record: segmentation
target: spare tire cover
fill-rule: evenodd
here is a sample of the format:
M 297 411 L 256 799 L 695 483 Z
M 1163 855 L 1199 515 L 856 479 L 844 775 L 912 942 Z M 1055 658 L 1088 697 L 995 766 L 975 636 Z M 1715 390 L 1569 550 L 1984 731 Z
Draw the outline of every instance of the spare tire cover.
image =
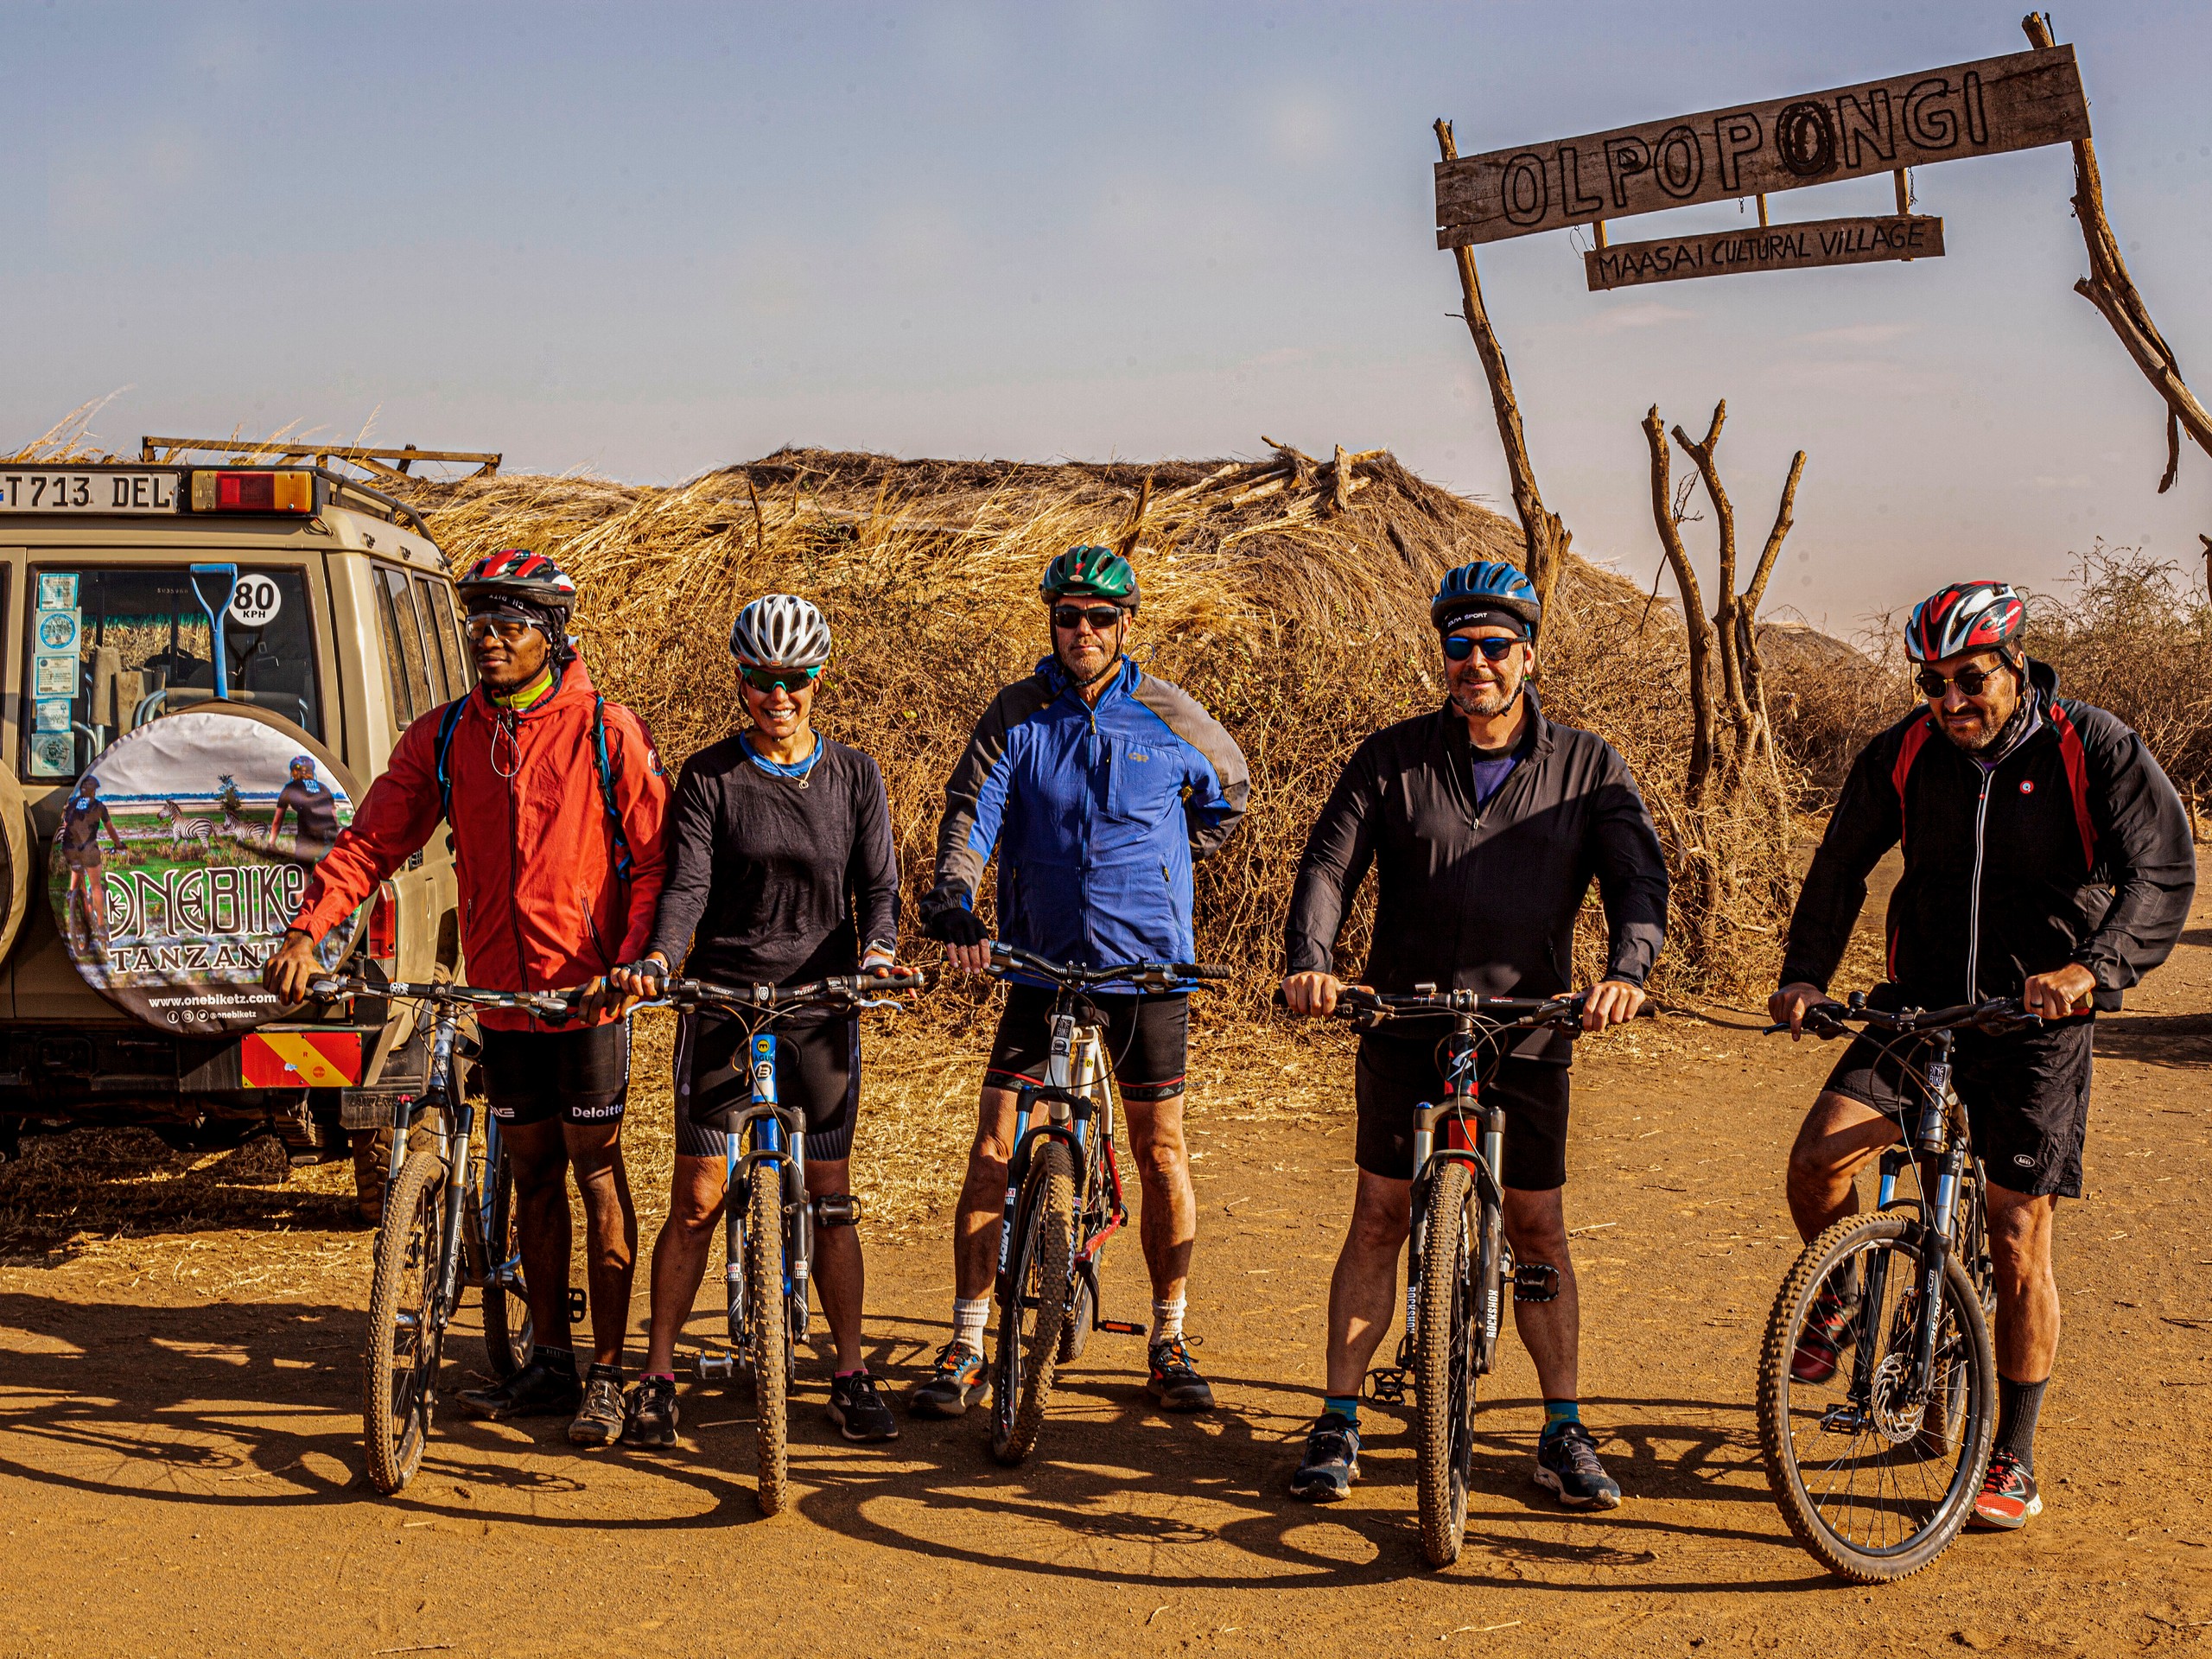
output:
M 13 946 L 34 897 L 35 843 L 30 829 L 26 800 L 21 785 L 12 773 L 0 767 L 0 858 L 4 858 L 4 870 L 0 870 L 0 906 L 4 906 L 4 916 L 0 916 L 0 959 L 4 959 Z
M 284 1009 L 259 983 L 262 965 L 277 947 L 316 862 L 352 817 L 354 803 L 327 752 L 287 725 L 204 709 L 162 716 L 115 742 L 97 758 L 68 799 L 49 860 L 49 894 L 60 934 L 81 976 L 111 1001 L 158 1028 L 200 1036 L 249 1029 Z M 316 953 L 327 969 L 344 960 L 362 918 L 358 913 L 327 934 Z

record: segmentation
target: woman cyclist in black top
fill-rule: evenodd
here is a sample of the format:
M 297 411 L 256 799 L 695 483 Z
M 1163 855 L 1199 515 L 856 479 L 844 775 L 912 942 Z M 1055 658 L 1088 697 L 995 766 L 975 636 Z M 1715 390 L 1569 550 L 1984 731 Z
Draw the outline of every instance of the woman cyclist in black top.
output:
M 872 759 L 815 733 L 810 721 L 818 677 L 830 653 L 830 629 L 812 603 L 773 594 L 745 607 L 730 635 L 749 728 L 697 753 L 682 767 L 668 832 L 669 870 L 647 955 L 611 976 L 618 988 L 649 996 L 680 958 L 686 975 L 728 984 L 791 984 L 892 966 L 896 946 L 899 874 L 884 784 Z M 649 1356 L 629 1403 L 622 1444 L 645 1447 L 673 1444 L 677 1421 L 672 1367 L 676 1338 L 696 1299 L 724 1201 L 725 1160 L 721 1113 L 751 1098 L 743 1024 L 709 1010 L 683 1018 L 674 1061 L 677 1146 L 670 1214 L 654 1249 Z M 811 1198 L 849 1192 L 849 1152 L 860 1085 L 858 1019 L 820 1011 L 778 1022 L 778 1096 L 804 1116 L 806 1182 Z M 863 1261 L 858 1236 L 849 1225 L 818 1225 L 815 1281 L 837 1351 L 828 1415 L 852 1441 L 895 1440 L 898 1429 L 861 1357 Z

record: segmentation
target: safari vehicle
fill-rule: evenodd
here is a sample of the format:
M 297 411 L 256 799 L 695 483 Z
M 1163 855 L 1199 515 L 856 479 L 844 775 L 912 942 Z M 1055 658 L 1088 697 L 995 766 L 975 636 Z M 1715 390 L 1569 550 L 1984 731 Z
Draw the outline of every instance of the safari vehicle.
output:
M 22 1135 L 89 1125 L 146 1125 L 179 1149 L 218 1150 L 273 1131 L 297 1165 L 340 1156 L 348 1128 L 388 1123 L 395 1095 L 422 1087 L 429 1059 L 414 1020 L 372 997 L 326 1010 L 280 1008 L 257 982 L 313 867 L 413 718 L 470 689 L 474 676 L 447 563 L 413 508 L 327 466 L 103 464 L 0 465 L 0 670 L 10 691 L 0 702 L 0 834 L 6 865 L 0 933 L 0 1157 L 15 1154 Z M 374 982 L 429 980 L 457 970 L 456 886 L 443 837 L 410 861 L 324 949 Z

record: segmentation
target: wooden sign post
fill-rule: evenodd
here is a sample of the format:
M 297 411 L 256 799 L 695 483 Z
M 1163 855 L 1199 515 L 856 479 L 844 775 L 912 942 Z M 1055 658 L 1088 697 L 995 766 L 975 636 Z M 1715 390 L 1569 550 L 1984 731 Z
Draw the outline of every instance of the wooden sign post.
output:
M 1438 246 L 1461 247 L 1707 202 L 1741 199 L 1958 159 L 2085 139 L 2088 132 L 2087 107 L 2071 47 L 2052 47 L 1788 99 L 1719 110 L 1440 162 L 1435 172 Z M 1742 269 L 1775 269 L 1940 254 L 1940 230 L 1903 212 L 1897 218 L 1764 228 L 1777 232 L 1807 232 L 1807 239 L 1735 251 L 1743 234 L 1642 245 L 1640 256 L 1592 269 L 1592 289 Z M 1900 219 L 1931 245 L 1899 251 Z M 1692 250 L 1660 259 L 1658 247 Z M 1627 255 L 1635 250 L 1604 245 L 1598 251 Z

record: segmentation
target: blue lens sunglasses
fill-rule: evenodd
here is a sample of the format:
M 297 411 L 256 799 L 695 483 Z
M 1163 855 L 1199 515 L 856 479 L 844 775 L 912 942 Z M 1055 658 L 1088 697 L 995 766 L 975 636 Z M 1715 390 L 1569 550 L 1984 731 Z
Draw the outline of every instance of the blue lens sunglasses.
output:
M 1452 634 L 1445 637 L 1442 642 L 1443 652 L 1451 662 L 1465 662 L 1479 649 L 1486 661 L 1495 664 L 1503 660 L 1517 646 L 1527 642 L 1518 638 L 1477 637 Z

